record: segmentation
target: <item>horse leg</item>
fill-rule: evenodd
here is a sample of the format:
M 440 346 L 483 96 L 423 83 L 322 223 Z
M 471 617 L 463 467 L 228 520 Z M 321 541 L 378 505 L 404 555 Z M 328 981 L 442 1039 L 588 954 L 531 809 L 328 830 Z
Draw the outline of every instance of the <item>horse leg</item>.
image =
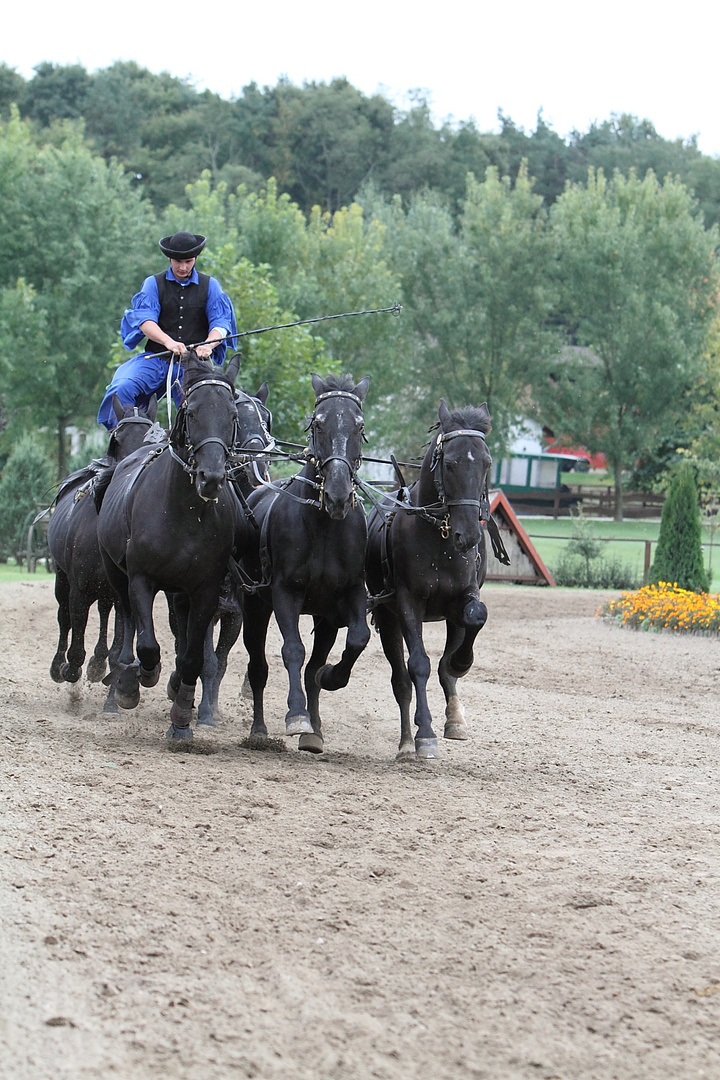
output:
M 214 727 L 215 723 L 212 705 L 214 686 L 217 679 L 218 663 L 214 645 L 214 625 L 212 620 L 206 632 L 203 650 L 203 664 L 200 677 L 202 689 L 201 699 L 197 711 L 197 726 L 205 726 Z
M 152 616 L 152 608 L 154 597 L 154 591 L 151 583 L 145 575 L 135 574 L 128 579 L 127 590 L 131 611 L 136 623 L 137 638 L 136 647 L 138 663 L 131 662 L 124 666 L 115 684 L 115 694 L 117 702 L 124 709 L 135 708 L 140 701 L 140 685 L 152 686 L 157 683 L 160 671 L 160 649 L 155 637 Z M 128 636 L 126 622 L 121 659 L 125 659 L 128 654 L 132 657 L 132 647 L 126 640 Z
M 116 611 L 115 635 L 110 655 L 110 674 L 102 681 L 112 689 L 102 711 L 115 712 L 115 703 L 124 709 L 132 709 L 138 705 L 140 693 L 133 647 L 135 638 L 135 622 L 130 602 L 128 576 L 103 552 L 103 562 L 108 580 L 115 595 Z
M 108 663 L 111 671 L 117 667 L 123 644 L 123 629 L 124 621 L 118 604 L 115 604 L 114 628 L 113 639 L 108 654 Z M 105 714 L 117 714 L 119 711 L 118 706 L 115 700 L 115 689 L 114 684 L 110 684 L 102 712 Z
M 249 684 L 252 692 L 253 706 L 253 719 L 250 735 L 266 739 L 268 735 L 264 717 L 264 689 L 267 682 L 268 668 L 265 649 L 268 626 L 272 611 L 272 607 L 261 598 L 250 595 L 245 600 L 245 607 L 243 629 L 244 644 L 249 658 L 245 679 Z
M 92 656 L 88 663 L 86 673 L 89 682 L 100 682 L 105 673 L 108 654 L 107 635 L 109 616 L 114 604 L 110 598 L 101 596 L 97 602 L 99 618 L 99 635 Z
M 449 674 L 457 678 L 463 677 L 470 669 L 474 660 L 473 647 L 475 639 L 487 620 L 487 609 L 484 603 L 475 596 L 468 599 L 464 606 L 460 621 L 465 631 L 462 641 L 454 653 L 447 658 L 447 670 Z
M 431 665 L 423 643 L 421 615 L 407 602 L 405 607 L 399 606 L 399 613 L 403 634 L 408 651 L 408 671 L 414 687 L 416 704 L 414 721 L 417 729 L 414 742 L 416 758 L 435 758 L 438 752 L 438 741 L 432 726 L 432 720 L 427 699 L 427 685 Z
M 464 629 L 450 622 L 446 622 L 446 641 L 445 648 L 438 667 L 438 675 L 446 700 L 444 737 L 448 739 L 465 740 L 469 738 L 469 731 L 465 721 L 465 714 L 456 689 L 457 677 L 448 672 L 448 658 L 456 653 L 464 638 Z
M 395 614 L 386 607 L 381 605 L 375 609 L 375 621 L 380 637 L 383 651 L 391 667 L 391 682 L 393 693 L 400 710 L 401 734 L 397 758 L 403 758 L 415 754 L 415 746 L 411 728 L 410 711 L 412 696 L 412 686 L 405 659 L 404 643 L 399 622 Z
M 55 595 L 58 606 L 57 618 L 59 629 L 58 645 L 50 667 L 50 675 L 54 682 L 59 683 L 64 682 L 63 668 L 66 662 L 66 653 L 71 626 L 70 613 L 70 586 L 67 576 L 63 570 L 56 568 Z
M 305 648 L 300 634 L 299 623 L 301 604 L 288 590 L 276 585 L 273 589 L 273 608 L 278 626 L 283 638 L 281 654 L 289 679 L 288 708 L 285 719 L 286 735 L 291 736 L 312 732 L 312 725 L 302 684 L 301 674 L 305 656 Z
M 70 607 L 71 633 L 70 645 L 67 651 L 67 661 L 62 670 L 63 679 L 73 684 L 79 680 L 86 654 L 84 639 L 91 601 L 76 587 L 71 584 L 70 589 Z
M 196 683 L 202 671 L 206 636 L 209 629 L 212 635 L 212 623 L 218 600 L 220 583 L 209 581 L 201 588 L 195 590 L 189 597 L 186 631 L 186 646 L 182 654 L 178 657 L 177 668 L 181 676 L 180 682 L 170 713 L 170 727 L 166 734 L 168 739 L 186 739 L 192 737 L 191 721 Z M 139 637 L 138 656 L 142 659 L 141 646 Z M 157 657 L 159 667 L 159 647 Z M 152 655 L 148 651 L 148 659 Z
M 324 618 L 314 617 L 314 628 L 313 648 L 305 670 L 304 680 L 309 714 L 313 730 L 300 735 L 298 748 L 315 753 L 322 753 L 324 746 L 319 709 L 319 699 L 321 684 L 320 677 L 326 669 L 325 662 L 337 636 L 337 628 L 333 626 Z
M 348 603 L 349 613 L 345 647 L 339 662 L 334 665 L 326 665 L 317 672 L 316 679 L 322 688 L 331 691 L 347 686 L 353 666 L 367 645 L 370 637 L 370 631 L 367 621 L 367 595 L 363 585 L 362 591 L 358 590 Z
M 222 717 L 219 707 L 219 689 L 226 672 L 229 652 L 238 640 L 242 627 L 242 613 L 228 612 L 221 617 L 219 634 L 215 652 L 217 663 L 217 673 L 213 681 L 211 706 L 213 718 L 216 723 L 222 721 Z
M 171 702 L 175 700 L 181 679 L 178 663 L 178 659 L 185 651 L 187 643 L 187 622 L 189 606 L 189 599 L 185 594 L 177 593 L 166 593 L 169 625 L 175 642 L 175 659 L 174 668 L 169 677 L 167 688 L 167 695 Z

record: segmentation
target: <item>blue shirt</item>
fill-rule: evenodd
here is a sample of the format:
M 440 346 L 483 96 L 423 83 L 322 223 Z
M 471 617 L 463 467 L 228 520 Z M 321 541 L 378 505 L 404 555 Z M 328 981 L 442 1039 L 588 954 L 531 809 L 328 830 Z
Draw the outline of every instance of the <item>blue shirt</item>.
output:
M 140 291 L 133 296 L 130 309 L 126 309 L 121 320 L 121 335 L 124 347 L 131 351 L 146 337 L 140 329 L 141 324 L 149 319 L 157 323 L 160 313 L 160 304 L 155 276 L 149 276 L 143 281 Z M 224 328 L 234 346 L 236 340 L 231 336 L 237 334 L 237 326 L 233 306 L 217 279 L 210 277 L 206 307 L 209 328 Z M 185 285 L 200 285 L 197 271 L 194 267 L 190 278 L 182 282 L 177 279 L 169 266 L 165 276 L 169 280 L 173 280 Z M 213 350 L 212 358 L 218 365 L 223 362 L 227 347 L 227 339 Z

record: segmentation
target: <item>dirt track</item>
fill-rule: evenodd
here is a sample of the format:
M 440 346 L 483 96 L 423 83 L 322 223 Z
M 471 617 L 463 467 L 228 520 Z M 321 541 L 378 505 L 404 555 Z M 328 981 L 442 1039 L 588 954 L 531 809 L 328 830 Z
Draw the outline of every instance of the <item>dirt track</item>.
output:
M 345 691 L 322 697 L 327 751 L 323 756 L 242 750 L 248 707 L 239 692 L 244 650 L 236 649 L 221 699 L 229 722 L 185 753 L 171 752 L 163 738 L 169 708 L 160 683 L 134 712 L 103 720 L 100 686 L 56 687 L 47 673 L 55 645 L 55 605 L 48 579 L 0 587 L 2 802 L 0 973 L 0 1077 L 4 1080 L 217 1080 L 248 1076 L 268 1080 L 490 1080 L 720 1077 L 719 699 L 720 641 L 626 632 L 593 619 L 599 595 L 505 586 L 484 590 L 490 616 L 462 693 L 473 734 L 472 742 L 447 744 L 437 763 L 395 763 L 399 724 L 376 634 Z M 269 714 L 281 732 L 286 684 L 274 636 Z M 433 676 L 432 707 L 441 718 L 440 691 Z M 429 628 L 435 658 L 441 635 Z

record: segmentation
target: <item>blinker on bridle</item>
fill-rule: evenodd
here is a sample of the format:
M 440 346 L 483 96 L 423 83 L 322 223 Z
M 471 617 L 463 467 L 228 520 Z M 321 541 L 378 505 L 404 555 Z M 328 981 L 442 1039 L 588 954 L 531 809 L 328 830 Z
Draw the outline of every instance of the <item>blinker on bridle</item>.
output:
M 438 493 L 440 504 L 446 507 L 459 506 L 470 506 L 477 507 L 480 520 L 487 520 L 489 516 L 489 501 L 486 475 L 481 499 L 468 499 L 448 500 L 445 495 L 442 474 L 443 452 L 444 444 L 451 439 L 461 436 L 480 438 L 485 445 L 485 434 L 478 429 L 458 429 L 450 432 L 440 432 L 437 437 L 431 459 L 430 468 Z M 448 539 L 450 535 L 450 521 L 449 509 L 439 526 L 443 538 Z

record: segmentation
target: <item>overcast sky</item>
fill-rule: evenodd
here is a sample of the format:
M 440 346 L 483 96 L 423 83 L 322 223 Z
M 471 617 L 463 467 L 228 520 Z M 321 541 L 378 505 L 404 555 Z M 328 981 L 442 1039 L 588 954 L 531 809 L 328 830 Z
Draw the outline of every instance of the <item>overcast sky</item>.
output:
M 193 0 L 148 3 L 131 0 L 109 6 L 79 0 L 34 0 L 26 5 L 15 0 L 4 9 L 0 38 L 0 59 L 29 79 L 38 62 L 80 63 L 91 72 L 120 60 L 133 60 L 155 72 L 164 70 L 228 97 L 239 95 L 245 84 L 274 85 L 282 75 L 298 85 L 343 75 L 367 95 L 379 90 L 401 107 L 408 105 L 408 90 L 424 89 L 436 118 L 474 119 L 481 130 L 496 131 L 499 109 L 528 131 L 534 130 L 538 110 L 562 137 L 623 111 L 651 120 L 661 135 L 671 139 L 696 135 L 702 152 L 720 156 L 720 111 L 718 99 L 718 40 L 720 4 L 687 0 L 680 6 L 623 0 L 584 5 L 564 0 L 425 4 L 400 0 L 324 4 L 318 0 L 200 4 Z

